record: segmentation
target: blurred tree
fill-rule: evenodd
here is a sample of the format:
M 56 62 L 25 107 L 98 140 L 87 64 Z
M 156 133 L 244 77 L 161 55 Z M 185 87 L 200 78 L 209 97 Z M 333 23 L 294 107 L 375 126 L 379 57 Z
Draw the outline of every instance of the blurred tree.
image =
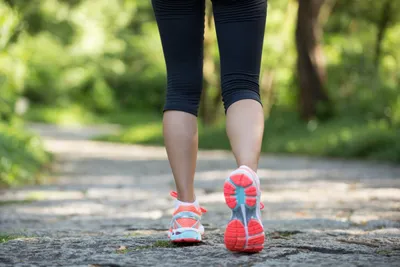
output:
M 218 57 L 216 52 L 217 48 L 216 34 L 213 17 L 213 12 L 211 3 L 207 1 L 206 8 L 205 28 L 204 39 L 204 51 L 203 74 L 203 88 L 200 106 L 199 115 L 200 118 L 205 125 L 210 125 L 216 121 L 218 112 L 221 105 L 222 96 L 221 93 L 221 88 L 219 83 L 220 79 Z
M 22 96 L 28 98 L 32 106 L 80 107 L 91 112 L 114 112 L 124 109 L 145 112 L 161 112 L 164 100 L 166 79 L 162 49 L 151 6 L 150 1 L 124 0 L 111 1 L 103 0 L 0 0 L 0 46 L 0 97 L 13 104 Z M 260 87 L 266 115 L 271 108 L 294 110 L 298 108 L 303 118 L 324 118 L 333 106 L 338 117 L 351 113 L 370 119 L 391 118 L 399 124 L 399 109 L 400 53 L 398 47 L 400 40 L 400 0 L 371 0 L 359 1 L 337 0 L 269 0 L 269 5 L 266 32 L 264 41 Z M 204 90 L 198 118 L 207 124 L 211 124 L 223 117 L 220 82 L 218 50 L 210 2 L 207 0 L 207 8 L 204 50 Z M 0 113 L 7 112 L 5 105 L 0 104 Z M 327 64 L 323 65 L 322 44 Z M 375 70 L 378 63 L 379 73 Z
M 392 8 L 394 1 L 392 0 L 386 0 L 381 11 L 381 15 L 378 21 L 377 26 L 378 30 L 377 33 L 375 49 L 375 56 L 374 63 L 377 69 L 379 68 L 379 64 L 382 52 L 382 42 L 385 36 L 385 34 L 394 16 L 394 11 L 393 13 Z
M 350 17 L 355 21 L 363 20 L 372 24 L 372 26 L 376 29 L 375 33 L 374 56 L 374 64 L 377 70 L 379 67 L 382 54 L 382 44 L 389 28 L 395 25 L 400 19 L 399 12 L 400 14 L 400 1 L 396 0 L 385 0 L 379 1 L 371 0 L 357 1 L 337 0 L 334 13 L 339 17 L 340 16 L 346 15 Z
M 299 83 L 299 104 L 301 117 L 307 120 L 316 117 L 323 118 L 330 113 L 330 102 L 327 94 L 324 89 L 325 78 L 326 76 L 323 61 L 323 54 L 320 42 L 322 30 L 319 21 L 319 15 L 325 0 L 299 0 L 299 6 L 298 11 L 296 32 L 297 64 L 297 71 Z

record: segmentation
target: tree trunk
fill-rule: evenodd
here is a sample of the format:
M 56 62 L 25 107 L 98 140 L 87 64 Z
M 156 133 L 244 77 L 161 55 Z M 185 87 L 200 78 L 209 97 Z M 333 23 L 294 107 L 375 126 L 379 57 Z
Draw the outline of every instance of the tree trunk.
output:
M 378 30 L 376 39 L 375 52 L 375 57 L 374 61 L 376 69 L 380 68 L 379 67 L 380 60 L 382 48 L 382 42 L 384 39 L 385 33 L 388 27 L 391 20 L 391 8 L 392 0 L 387 0 L 384 5 L 378 25 L 377 24 Z
M 268 116 L 273 105 L 274 93 L 273 89 L 273 85 L 274 77 L 275 75 L 273 71 L 266 69 L 268 70 L 264 70 L 261 77 L 262 77 L 260 83 L 260 92 L 263 104 L 263 109 L 265 117 L 266 116 Z
M 206 10 L 205 30 L 204 39 L 204 50 L 203 73 L 203 89 L 201 98 L 200 111 L 200 118 L 205 125 L 209 125 L 213 124 L 216 120 L 218 111 L 221 104 L 221 89 L 218 83 L 219 77 L 215 60 L 213 53 L 216 43 L 216 38 L 214 25 L 213 20 L 213 15 L 211 3 L 207 3 Z
M 325 78 L 325 68 L 323 62 L 323 54 L 320 39 L 322 31 L 321 26 L 318 19 L 321 8 L 325 0 L 299 0 L 299 5 L 296 32 L 296 46 L 298 55 L 297 62 L 297 72 L 299 83 L 299 103 L 300 113 L 302 118 L 308 120 L 316 117 L 321 118 L 329 116 L 331 111 L 329 98 L 324 89 Z

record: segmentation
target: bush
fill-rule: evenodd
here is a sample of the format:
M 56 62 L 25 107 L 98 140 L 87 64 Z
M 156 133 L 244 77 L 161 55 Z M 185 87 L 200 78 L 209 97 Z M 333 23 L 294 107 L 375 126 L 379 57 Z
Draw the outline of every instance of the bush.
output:
M 50 161 L 50 155 L 44 151 L 42 143 L 38 137 L 17 126 L 11 126 L 0 121 L 0 187 L 16 186 L 19 185 L 33 184 L 40 181 L 42 177 L 40 173 L 43 169 Z
M 15 39 L 18 34 L 18 30 L 20 22 L 19 14 L 6 5 L 2 2 L 0 2 L 0 33 L 1 31 L 0 45 L 0 120 L 7 121 L 11 121 L 14 114 L 15 103 L 22 93 L 24 85 L 24 80 L 26 75 L 26 71 L 24 59 L 17 55 L 11 47 L 12 40 Z
M 378 160 L 384 160 L 396 162 L 400 162 L 400 142 L 397 140 L 400 133 L 400 130 L 390 129 L 385 121 L 379 121 L 377 122 L 371 122 L 364 127 L 357 129 L 344 128 L 338 133 L 336 142 L 334 146 L 328 146 L 325 152 L 327 156 L 349 157 L 375 159 Z

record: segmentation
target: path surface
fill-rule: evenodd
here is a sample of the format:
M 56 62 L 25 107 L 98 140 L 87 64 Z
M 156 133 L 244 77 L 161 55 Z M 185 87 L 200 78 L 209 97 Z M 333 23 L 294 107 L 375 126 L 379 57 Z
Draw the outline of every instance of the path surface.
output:
M 0 192 L 0 200 L 4 203 L 9 200 L 22 200 L 9 205 L 0 205 L 0 232 L 12 233 L 22 237 L 0 244 L 0 266 L 334 266 L 400 266 L 400 166 L 362 162 L 338 160 L 320 160 L 315 158 L 263 156 L 260 163 L 260 172 L 263 192 L 262 199 L 266 206 L 262 215 L 268 239 L 264 252 L 254 255 L 232 254 L 225 249 L 223 243 L 223 228 L 230 215 L 221 193 L 224 179 L 234 167 L 234 161 L 231 155 L 225 152 L 200 152 L 196 180 L 198 200 L 209 210 L 203 221 L 208 232 L 204 243 L 195 247 L 165 247 L 166 231 L 172 210 L 173 201 L 168 192 L 173 189 L 171 173 L 163 148 L 124 145 L 87 141 L 90 136 L 108 131 L 109 128 L 62 129 L 50 126 L 36 125 L 31 127 L 45 138 L 47 148 L 56 155 L 57 161 L 52 177 L 52 181 L 45 185 L 20 188 Z

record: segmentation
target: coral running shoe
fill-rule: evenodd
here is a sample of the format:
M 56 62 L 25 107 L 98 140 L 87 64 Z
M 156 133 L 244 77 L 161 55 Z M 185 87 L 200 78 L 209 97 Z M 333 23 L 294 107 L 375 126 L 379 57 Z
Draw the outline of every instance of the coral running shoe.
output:
M 207 212 L 205 208 L 200 207 L 197 202 L 191 203 L 177 202 L 176 206 L 168 233 L 168 238 L 173 242 L 180 243 L 184 242 L 189 243 L 201 242 L 204 232 L 204 228 L 200 221 L 203 213 Z M 172 191 L 170 194 L 172 197 L 176 198 L 178 197 L 177 192 Z
M 260 196 L 261 194 L 259 178 L 253 170 L 246 166 L 241 166 L 226 179 L 224 186 L 224 194 L 226 203 L 232 211 L 231 219 L 226 228 L 224 236 L 224 240 L 226 248 L 231 251 L 250 252 L 258 252 L 262 250 L 264 246 L 265 235 L 261 219 L 261 214 L 260 210 L 265 207 L 260 201 Z

